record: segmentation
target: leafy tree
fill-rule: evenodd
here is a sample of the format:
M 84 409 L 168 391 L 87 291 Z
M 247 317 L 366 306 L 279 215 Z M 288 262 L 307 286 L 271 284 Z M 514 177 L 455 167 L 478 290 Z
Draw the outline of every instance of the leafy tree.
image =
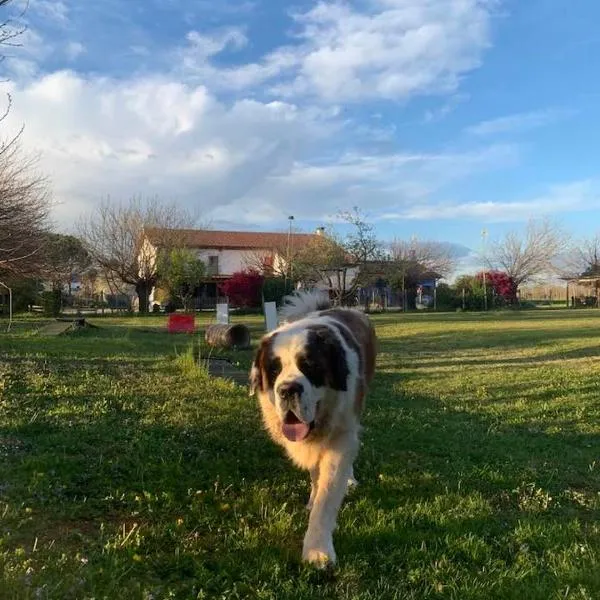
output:
M 482 310 L 486 307 L 485 296 L 487 292 L 489 302 L 491 292 L 491 288 L 487 288 L 484 294 L 483 279 L 475 275 L 461 275 L 455 282 L 453 287 L 456 291 L 456 295 L 460 302 L 460 306 L 468 310 Z
M 74 236 L 51 233 L 47 235 L 47 239 L 44 251 L 44 274 L 52 283 L 54 289 L 62 290 L 64 285 L 68 287 L 70 295 L 72 282 L 75 277 L 81 277 L 83 273 L 90 265 L 91 259 L 81 240 Z
M 163 286 L 171 297 L 180 300 L 185 311 L 192 309 L 191 302 L 197 289 L 205 275 L 205 264 L 191 250 L 184 248 L 177 248 L 162 252 L 159 259 L 158 276 L 159 283 Z
M 358 286 L 358 281 L 356 280 L 357 266 L 353 257 L 347 252 L 342 240 L 330 229 L 317 236 L 310 242 L 296 252 L 293 269 L 294 277 L 306 286 L 320 285 L 329 289 L 333 295 L 333 299 L 336 304 L 344 304 L 350 301 Z
M 284 297 L 285 296 L 293 292 L 294 286 L 292 281 L 283 277 L 265 277 L 263 283 L 262 295 L 265 302 L 274 301 L 279 305 Z
M 373 225 L 368 222 L 365 216 L 359 208 L 355 207 L 350 211 L 339 212 L 338 217 L 351 228 L 347 236 L 341 236 L 332 229 L 322 229 L 321 234 L 315 236 L 311 242 L 296 251 L 293 257 L 292 271 L 296 279 L 306 285 L 320 285 L 329 289 L 336 304 L 353 303 L 358 289 L 373 282 L 379 276 L 380 268 L 379 262 L 385 257 L 381 243 L 377 239 Z

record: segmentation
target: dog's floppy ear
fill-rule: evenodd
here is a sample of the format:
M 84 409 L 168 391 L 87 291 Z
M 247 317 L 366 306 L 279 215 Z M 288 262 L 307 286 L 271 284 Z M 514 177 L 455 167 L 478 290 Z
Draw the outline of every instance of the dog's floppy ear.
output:
M 265 363 L 273 335 L 268 337 L 263 337 L 257 350 L 249 376 L 249 392 L 250 396 L 255 395 L 257 389 L 263 392 L 264 388 L 264 379 Z
M 250 371 L 249 378 L 249 395 L 254 396 L 256 392 L 257 387 L 261 387 L 260 386 L 261 375 L 258 367 L 257 367 L 255 362 L 252 366 Z
M 254 396 L 256 392 L 257 388 L 262 390 L 262 378 L 261 367 L 263 350 L 263 346 L 262 342 L 256 353 L 249 375 L 249 395 Z

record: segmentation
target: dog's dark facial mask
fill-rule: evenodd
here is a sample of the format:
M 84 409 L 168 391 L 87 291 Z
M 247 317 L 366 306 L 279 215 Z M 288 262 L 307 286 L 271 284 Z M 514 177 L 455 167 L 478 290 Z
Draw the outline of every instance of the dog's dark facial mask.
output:
M 298 367 L 315 388 L 326 386 L 337 391 L 347 391 L 347 383 L 349 371 L 345 353 L 339 341 L 330 327 L 322 326 L 314 326 L 309 329 L 305 351 L 297 357 Z

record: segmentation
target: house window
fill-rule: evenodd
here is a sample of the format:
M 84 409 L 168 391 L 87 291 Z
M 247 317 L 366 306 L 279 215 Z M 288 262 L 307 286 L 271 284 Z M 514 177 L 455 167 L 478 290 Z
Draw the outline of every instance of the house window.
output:
M 208 259 L 208 265 L 207 274 L 210 276 L 214 276 L 219 274 L 219 257 L 217 256 L 209 256 Z

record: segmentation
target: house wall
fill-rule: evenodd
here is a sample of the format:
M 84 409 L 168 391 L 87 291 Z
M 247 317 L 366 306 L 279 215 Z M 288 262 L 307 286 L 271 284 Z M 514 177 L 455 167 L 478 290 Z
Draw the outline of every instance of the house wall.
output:
M 321 281 L 315 283 L 315 287 L 319 289 L 327 289 L 338 290 L 339 287 L 338 282 L 338 275 L 336 271 L 327 272 Z M 359 267 L 349 267 L 346 272 L 346 289 L 350 288 L 359 273 Z M 329 281 L 331 281 L 331 286 L 330 288 Z
M 214 256 L 218 256 L 218 272 L 214 275 L 226 276 L 230 276 L 235 273 L 247 269 L 249 266 L 248 261 L 253 257 L 250 254 L 255 253 L 272 254 L 272 251 L 266 250 L 253 251 L 249 254 L 248 250 L 226 249 L 197 249 L 197 256 L 205 263 L 208 269 L 209 261 L 209 257 Z M 278 265 L 282 262 L 279 256 L 275 256 L 274 263 Z M 212 272 L 207 274 L 213 275 Z
M 218 273 L 211 273 L 207 271 L 207 274 L 214 275 L 230 275 L 245 268 L 242 251 L 238 250 L 220 249 L 197 249 L 197 256 L 204 262 L 208 270 L 209 261 L 209 257 L 214 256 L 218 256 Z

